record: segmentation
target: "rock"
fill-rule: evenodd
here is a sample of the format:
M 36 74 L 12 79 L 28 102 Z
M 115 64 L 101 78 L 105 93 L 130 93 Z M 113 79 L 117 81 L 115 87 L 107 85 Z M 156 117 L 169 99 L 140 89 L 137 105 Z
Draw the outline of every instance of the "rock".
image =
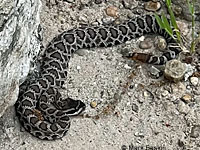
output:
M 178 60 L 173 59 L 173 60 L 168 61 L 166 64 L 166 66 L 164 72 L 165 77 L 170 80 L 176 82 L 181 81 L 179 80 L 183 79 L 184 75 L 186 71 L 186 65 Z
M 38 38 L 37 39 L 38 33 L 38 27 L 40 22 L 39 15 L 41 4 L 39 0 L 30 1 L 26 1 L 22 0 L 15 1 L 15 5 L 12 1 L 3 0 L 0 4 L 2 9 L 1 10 L 0 18 L 4 18 L 1 21 L 0 38 L 0 70 L 1 74 L 0 91 L 0 117 L 7 108 L 15 103 L 18 97 L 19 83 L 23 81 L 23 80 L 27 75 L 30 69 L 30 64 L 33 59 L 38 53 L 40 49 L 40 44 Z
M 107 15 L 112 17 L 117 18 L 118 16 L 118 8 L 116 7 L 111 6 L 107 8 L 106 7 L 105 11 Z
M 160 2 L 148 1 L 150 2 L 146 2 L 145 5 L 145 9 L 149 11 L 154 11 L 152 12 L 158 11 L 161 7 L 161 3 Z
M 190 81 L 193 86 L 197 86 L 199 81 L 197 77 L 192 77 L 191 76 Z

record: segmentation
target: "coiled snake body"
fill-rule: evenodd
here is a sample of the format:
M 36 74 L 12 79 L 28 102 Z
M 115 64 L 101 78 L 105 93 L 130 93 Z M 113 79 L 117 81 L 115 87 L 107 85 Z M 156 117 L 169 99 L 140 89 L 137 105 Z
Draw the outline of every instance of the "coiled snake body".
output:
M 77 115 L 81 113 L 85 109 L 85 105 L 82 101 L 69 98 L 63 99 L 58 90 L 63 85 L 68 73 L 67 70 L 70 58 L 75 51 L 82 48 L 103 47 L 108 47 L 120 44 L 143 35 L 151 33 L 156 33 L 164 36 L 168 43 L 174 43 L 174 41 L 162 28 L 161 30 L 153 15 L 143 15 L 124 22 L 124 23 L 117 25 L 94 27 L 87 27 L 74 29 L 64 32 L 53 39 L 47 47 L 42 58 L 40 77 L 35 80 L 27 87 L 25 92 L 20 95 L 15 105 L 17 115 L 24 128 L 33 135 L 41 139 L 51 140 L 60 138 L 64 136 L 70 127 L 70 116 Z M 147 63 L 161 65 L 174 58 L 180 52 L 177 48 L 172 48 L 159 57 L 140 53 L 134 53 L 127 56 L 131 58 L 135 57 Z

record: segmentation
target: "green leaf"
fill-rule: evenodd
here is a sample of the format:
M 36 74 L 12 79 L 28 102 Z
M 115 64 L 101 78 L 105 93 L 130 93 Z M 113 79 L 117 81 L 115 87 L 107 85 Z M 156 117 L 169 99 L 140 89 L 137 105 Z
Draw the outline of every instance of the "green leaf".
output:
M 173 36 L 173 31 L 168 21 L 168 20 L 164 14 L 163 12 L 162 15 L 163 16 L 161 16 L 163 24 L 164 24 L 165 28 L 165 30 L 169 32 L 171 36 L 172 34 Z
M 168 7 L 171 7 L 171 0 L 166 0 L 166 3 Z
M 193 9 L 192 5 L 188 2 L 189 11 L 192 15 Z
M 156 14 L 154 14 L 157 22 L 162 29 L 166 28 L 165 27 L 162 21 L 158 15 Z
M 178 26 L 177 26 L 175 17 L 172 10 L 170 9 L 169 11 L 170 15 L 170 19 L 172 24 L 174 28 L 178 30 Z

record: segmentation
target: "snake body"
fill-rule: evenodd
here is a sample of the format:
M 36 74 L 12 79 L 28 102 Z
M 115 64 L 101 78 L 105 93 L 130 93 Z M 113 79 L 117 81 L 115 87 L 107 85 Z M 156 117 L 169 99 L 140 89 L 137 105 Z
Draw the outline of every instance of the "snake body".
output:
M 118 25 L 113 25 L 89 27 L 78 28 L 63 32 L 52 40 L 48 45 L 42 57 L 42 61 L 40 69 L 40 76 L 31 83 L 22 94 L 20 94 L 15 106 L 17 115 L 23 127 L 33 135 L 41 139 L 50 140 L 58 139 L 64 136 L 67 132 L 70 126 L 70 116 L 79 115 L 86 107 L 82 101 L 69 98 L 62 98 L 59 90 L 65 82 L 68 72 L 67 70 L 69 61 L 73 53 L 79 49 L 97 47 L 108 47 L 120 44 L 132 39 L 139 37 L 146 34 L 155 33 L 161 35 L 166 39 L 167 43 L 174 43 L 174 40 L 169 35 L 169 34 L 159 27 L 154 16 L 152 15 L 142 15 L 126 21 Z M 172 48 L 161 56 L 145 55 L 137 53 L 133 53 L 128 56 L 129 58 L 136 57 L 147 63 L 152 64 L 160 65 L 165 63 L 169 60 L 174 58 L 180 52 L 177 48 Z

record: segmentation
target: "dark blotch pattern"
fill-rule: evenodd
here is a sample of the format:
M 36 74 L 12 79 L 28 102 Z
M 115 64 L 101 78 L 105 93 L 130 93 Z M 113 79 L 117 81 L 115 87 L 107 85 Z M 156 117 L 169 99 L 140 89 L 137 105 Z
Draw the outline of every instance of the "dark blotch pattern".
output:
M 38 85 L 31 85 L 30 88 L 34 90 L 36 93 L 40 93 L 40 90 Z
M 30 120 L 30 121 L 33 125 L 37 123 L 39 120 L 39 119 L 35 117 L 31 117 Z
M 136 30 L 136 25 L 132 22 L 128 22 L 128 25 L 132 32 L 135 32 Z
M 42 123 L 41 122 L 39 126 L 42 130 L 47 131 L 47 124 L 43 122 Z
M 52 114 L 57 110 L 53 109 L 49 109 L 46 111 L 50 114 Z
M 137 23 L 139 26 L 139 28 L 144 29 L 145 28 L 144 21 L 143 19 L 139 18 L 137 19 Z
M 46 81 L 45 81 L 41 79 L 39 81 L 40 85 L 44 88 L 47 88 L 47 84 Z
M 27 92 L 23 95 L 26 97 L 28 97 L 32 99 L 35 99 L 34 93 L 32 92 Z
M 119 30 L 121 31 L 123 35 L 126 35 L 127 33 L 127 28 L 124 26 L 119 26 Z
M 24 111 L 25 116 L 27 116 L 34 113 L 33 112 L 33 111 L 29 109 L 25 109 L 25 113 Z
M 100 34 L 102 39 L 105 40 L 107 37 L 107 32 L 104 28 L 100 28 L 99 30 L 99 34 Z
M 51 130 L 55 132 L 56 130 L 57 132 L 58 128 L 55 124 L 55 123 L 50 126 Z
M 28 106 L 31 107 L 32 105 L 31 101 L 30 100 L 26 100 L 26 99 L 22 101 L 22 105 L 24 106 Z
M 64 39 L 65 39 L 67 43 L 72 44 L 74 43 L 75 39 L 73 34 L 66 34 L 64 35 Z
M 55 52 L 51 54 L 50 57 L 54 58 L 61 61 L 62 63 L 64 61 L 60 53 L 59 52 Z
M 115 38 L 119 37 L 118 36 L 118 31 L 116 29 L 112 28 L 110 28 L 110 32 L 112 37 Z
M 81 30 L 76 30 L 76 33 L 78 37 L 82 40 L 84 40 L 85 36 L 85 32 Z
M 49 63 L 52 67 L 53 66 L 59 70 L 62 70 L 61 66 L 59 65 L 61 64 L 55 61 L 53 61 Z
M 92 40 L 93 39 L 96 37 L 96 32 L 92 29 L 88 28 L 87 31 L 87 32 Z
M 58 42 L 60 43 L 55 44 L 55 48 L 56 47 L 62 51 L 66 50 L 65 49 L 65 44 L 64 46 L 63 42 Z

